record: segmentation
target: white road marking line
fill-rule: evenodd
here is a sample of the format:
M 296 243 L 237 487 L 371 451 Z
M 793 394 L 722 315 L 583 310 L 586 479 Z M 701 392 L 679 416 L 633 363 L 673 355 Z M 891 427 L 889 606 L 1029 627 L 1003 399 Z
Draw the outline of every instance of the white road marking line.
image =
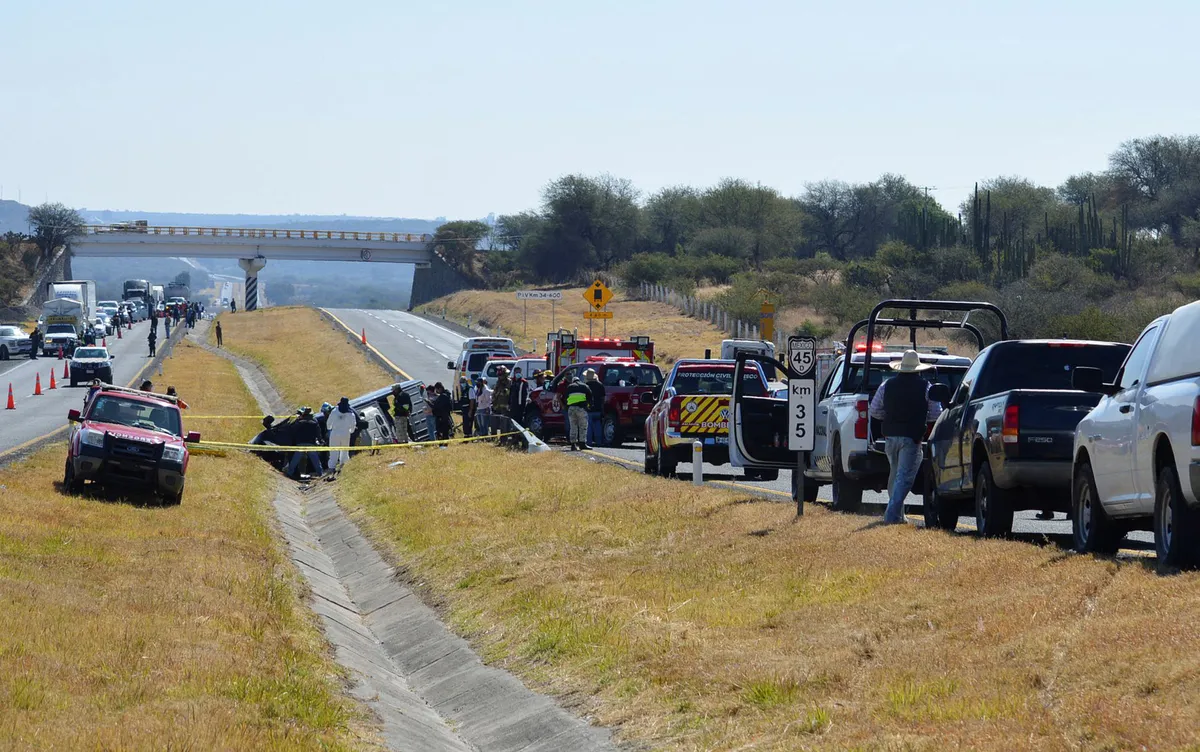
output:
M 422 340 L 418 338 L 414 338 L 415 341 L 420 344 L 425 344 Z

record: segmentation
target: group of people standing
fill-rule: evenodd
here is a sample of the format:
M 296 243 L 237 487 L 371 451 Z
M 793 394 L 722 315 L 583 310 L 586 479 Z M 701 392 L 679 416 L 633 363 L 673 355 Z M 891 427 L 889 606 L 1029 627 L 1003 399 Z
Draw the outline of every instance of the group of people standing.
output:
M 465 437 L 498 435 L 506 433 L 511 429 L 511 420 L 524 421 L 529 405 L 532 390 L 543 388 L 551 374 L 547 371 L 534 372 L 532 385 L 518 367 L 510 376 L 507 366 L 498 366 L 495 388 L 489 387 L 485 378 L 481 375 L 475 377 L 475 383 L 471 386 L 464 378 L 460 383 L 461 390 L 469 396 L 462 410 L 462 424 Z
M 322 404 L 319 416 L 315 415 L 311 407 L 305 406 L 298 410 L 292 439 L 296 447 L 351 447 L 355 435 L 359 430 L 359 415 L 351 406 L 348 398 L 342 396 L 336 408 L 328 402 Z M 349 459 L 349 451 L 343 448 L 328 451 L 328 468 L 322 461 L 322 452 L 311 450 L 298 450 L 293 452 L 285 472 L 290 477 L 296 478 L 302 463 L 306 458 L 314 478 L 335 472 Z M 264 427 L 270 429 L 274 423 L 273 415 L 264 418 Z
M 572 452 L 605 445 L 603 421 L 606 390 L 594 369 L 586 369 L 582 378 L 575 376 L 567 388 L 565 399 L 568 427 L 567 436 Z

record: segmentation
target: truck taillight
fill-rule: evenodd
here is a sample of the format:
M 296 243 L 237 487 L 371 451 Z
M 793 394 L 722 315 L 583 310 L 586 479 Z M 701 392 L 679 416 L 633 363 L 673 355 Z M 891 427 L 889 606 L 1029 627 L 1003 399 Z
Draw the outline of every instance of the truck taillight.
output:
M 868 436 L 868 418 L 869 404 L 867 400 L 857 400 L 855 409 L 857 414 L 854 431 L 856 439 L 865 440 Z
M 681 400 L 673 397 L 669 406 L 667 419 L 668 425 L 671 429 L 678 430 L 681 424 Z
M 1002 428 L 1002 442 L 1006 444 L 1013 444 L 1018 443 L 1019 427 L 1019 406 L 1015 405 L 1008 405 L 1005 410 Z
M 1194 403 L 1193 409 L 1191 429 L 1192 443 L 1193 446 L 1200 446 L 1200 397 L 1197 397 Z

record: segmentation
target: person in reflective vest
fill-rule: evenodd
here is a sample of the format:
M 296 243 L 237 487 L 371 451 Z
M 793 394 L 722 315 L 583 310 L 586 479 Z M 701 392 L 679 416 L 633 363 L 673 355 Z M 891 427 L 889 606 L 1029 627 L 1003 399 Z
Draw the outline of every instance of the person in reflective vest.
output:
M 568 441 L 573 451 L 591 448 L 586 444 L 588 420 L 587 404 L 591 395 L 590 389 L 576 375 L 566 391 L 565 400 L 567 409 L 568 429 Z

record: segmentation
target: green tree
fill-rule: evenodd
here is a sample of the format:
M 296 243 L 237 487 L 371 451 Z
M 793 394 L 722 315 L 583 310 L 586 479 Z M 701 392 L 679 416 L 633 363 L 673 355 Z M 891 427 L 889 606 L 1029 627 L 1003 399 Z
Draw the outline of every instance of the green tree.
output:
M 185 270 L 178 273 L 172 280 L 171 284 L 187 287 L 190 287 L 191 281 L 191 273 Z
M 678 247 L 687 247 L 697 231 L 700 222 L 701 202 L 699 193 L 693 188 L 685 186 L 666 187 L 649 197 L 641 212 L 646 251 L 661 252 L 673 255 Z
M 34 227 L 33 238 L 41 253 L 43 260 L 50 258 L 56 249 L 66 244 L 73 238 L 83 233 L 85 225 L 83 218 L 77 211 L 60 203 L 44 203 L 29 209 L 28 222 Z
M 477 220 L 457 220 L 444 223 L 438 227 L 428 244 L 431 251 L 436 253 L 451 266 L 464 275 L 474 278 L 479 277 L 476 267 L 476 256 L 478 247 L 488 238 L 491 228 L 484 222 Z
M 741 180 L 726 178 L 703 194 L 701 206 L 702 224 L 708 228 L 741 228 L 750 232 L 754 238 L 747 256 L 755 269 L 760 269 L 765 260 L 793 252 L 800 244 L 802 213 L 796 204 L 771 188 Z
M 1155 136 L 1123 142 L 1109 157 L 1109 177 L 1115 182 L 1118 200 L 1131 204 L 1133 220 L 1138 226 L 1153 230 L 1166 230 L 1176 244 L 1181 244 L 1185 218 L 1194 216 L 1200 207 L 1200 136 Z
M 636 245 L 640 217 L 637 202 L 638 193 L 630 181 L 607 175 L 596 177 L 569 175 L 552 182 L 544 189 L 543 223 L 531 238 L 521 244 L 522 261 L 537 279 L 558 282 L 572 281 L 586 270 L 608 269 L 632 256 Z

